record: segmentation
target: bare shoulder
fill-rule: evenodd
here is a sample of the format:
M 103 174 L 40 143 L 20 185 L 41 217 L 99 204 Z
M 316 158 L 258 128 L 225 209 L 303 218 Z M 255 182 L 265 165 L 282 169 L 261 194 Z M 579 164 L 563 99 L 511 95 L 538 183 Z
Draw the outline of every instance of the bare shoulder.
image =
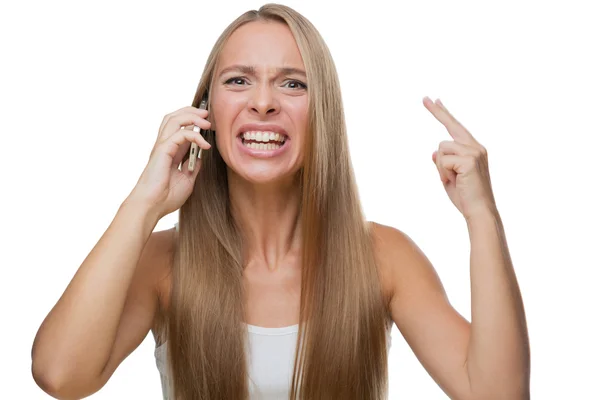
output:
M 369 221 L 374 242 L 376 254 L 380 262 L 383 261 L 387 264 L 391 261 L 397 259 L 398 257 L 405 256 L 407 251 L 411 251 L 414 244 L 407 234 L 396 228 L 375 222 Z
M 420 251 L 408 235 L 396 228 L 371 221 L 369 221 L 375 254 L 384 290 L 391 302 L 400 279 L 405 282 L 410 278 L 407 269 L 415 267 L 410 261 L 410 257 L 414 258 L 414 253 Z M 389 309 L 392 304 L 388 304 Z
M 374 246 L 377 260 L 382 271 L 385 276 L 385 285 L 387 285 L 394 303 L 390 303 L 390 311 L 401 312 L 403 303 L 402 299 L 417 298 L 427 302 L 427 299 L 423 296 L 438 297 L 446 301 L 446 295 L 438 275 L 430 261 L 421 249 L 409 235 L 397 228 L 377 223 L 371 222 Z M 400 316 L 396 315 L 397 323 Z

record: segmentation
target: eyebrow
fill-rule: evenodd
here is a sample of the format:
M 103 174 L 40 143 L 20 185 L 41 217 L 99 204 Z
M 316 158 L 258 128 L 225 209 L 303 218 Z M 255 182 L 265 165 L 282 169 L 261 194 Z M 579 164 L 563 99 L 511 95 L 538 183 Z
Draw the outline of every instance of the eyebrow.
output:
M 256 75 L 256 70 L 253 66 L 243 65 L 233 65 L 223 69 L 218 76 L 220 77 L 225 74 L 232 71 L 237 71 L 245 74 L 252 75 Z M 296 74 L 302 76 L 306 78 L 306 72 L 302 69 L 291 67 L 279 67 L 275 69 L 277 70 L 277 75 L 287 75 Z

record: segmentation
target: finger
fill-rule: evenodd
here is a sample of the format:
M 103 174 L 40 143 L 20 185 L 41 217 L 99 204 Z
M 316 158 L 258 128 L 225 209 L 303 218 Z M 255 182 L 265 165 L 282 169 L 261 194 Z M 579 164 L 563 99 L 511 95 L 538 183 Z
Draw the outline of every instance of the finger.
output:
M 439 143 L 438 149 L 443 151 L 444 154 L 450 154 L 462 156 L 467 156 L 471 155 L 473 156 L 477 156 L 477 149 L 471 146 L 461 143 L 454 141 L 443 141 Z
M 206 110 L 199 109 L 195 107 L 191 106 L 187 106 L 166 115 L 165 115 L 159 127 L 159 137 L 163 131 L 165 126 L 171 119 L 175 118 L 180 115 L 192 113 L 202 118 L 206 118 L 208 115 L 208 111 Z
M 423 104 L 434 117 L 448 129 L 454 122 L 447 113 L 446 113 L 427 96 L 423 98 Z
M 458 174 L 464 162 L 464 157 L 459 156 L 455 155 L 446 155 L 440 160 L 440 164 L 443 169 L 449 174 L 455 175 Z
M 436 151 L 434 153 L 435 158 L 433 160 L 440 176 L 440 180 L 444 183 L 449 182 L 450 178 L 442 166 L 442 161 L 441 159 L 443 155 L 448 153 L 445 153 L 446 150 L 441 147 L 441 144 Z
M 191 143 L 189 143 L 189 144 L 185 146 L 185 151 L 181 150 L 183 151 L 182 160 L 183 162 L 187 162 L 189 160 Z M 206 147 L 202 147 L 200 148 L 196 147 L 195 151 L 195 155 L 198 159 L 198 161 L 201 157 L 202 151 L 203 149 L 207 149 Z M 192 130 L 192 131 L 196 128 L 198 128 L 194 125 L 186 125 L 186 126 L 181 128 L 181 129 Z M 209 147 L 207 148 L 213 147 L 207 141 L 201 134 L 202 139 L 207 143 Z M 196 133 L 198 133 L 198 130 L 196 130 Z
M 184 152 L 184 156 L 187 161 L 191 155 L 191 150 L 190 148 L 193 144 L 195 147 L 193 156 L 200 160 L 200 156 L 203 150 L 207 150 L 212 147 L 201 134 L 197 131 L 191 131 L 193 135 L 199 135 L 203 144 L 197 145 L 197 142 L 190 143 L 185 147 Z
M 437 98 L 435 104 L 436 104 L 442 108 L 450 117 L 454 118 L 453 116 L 447 109 L 443 104 L 441 100 L 441 99 Z
M 451 121 L 465 133 L 470 136 L 471 136 L 467 129 L 452 115 L 444 105 L 441 100 L 440 98 L 436 99 L 435 104 L 441 109 L 443 113 L 447 115 Z
M 191 142 L 187 141 L 185 143 L 180 146 L 177 152 L 175 157 L 173 159 L 172 166 L 175 167 L 179 167 L 179 166 L 182 162 L 185 163 L 188 161 L 189 157 L 189 150 L 191 146 Z M 187 166 L 185 169 L 187 170 Z
M 192 142 L 197 144 L 200 148 L 207 149 L 211 147 L 209 143 L 204 140 L 199 132 L 197 132 L 190 130 L 180 129 L 166 140 L 158 144 L 158 147 L 162 148 L 162 152 L 169 154 L 173 159 L 173 164 L 179 165 L 179 164 L 188 150 Z
M 450 177 L 447 171 L 443 168 L 442 163 L 442 159 L 444 156 L 443 150 L 438 149 L 438 151 L 436 151 L 435 160 L 436 167 L 438 171 L 440 178 L 440 180 L 444 183 L 446 183 L 450 181 Z
M 443 105 L 439 99 L 434 103 L 429 97 L 423 97 L 423 104 L 439 122 L 443 124 L 453 139 L 463 143 L 468 143 L 474 141 L 473 137 L 462 124 L 459 123 L 448 111 Z
M 159 140 L 163 140 L 174 133 L 176 131 L 191 125 L 197 126 L 203 129 L 210 129 L 211 123 L 204 118 L 200 117 L 193 113 L 187 113 L 172 117 L 163 127 L 163 131 L 159 133 Z
M 452 119 L 458 128 L 457 132 L 464 136 L 464 143 L 472 145 L 480 145 L 478 141 L 474 137 L 454 116 L 450 113 L 439 98 L 436 101 L 436 103 L 443 111 L 445 113 Z M 463 142 L 462 140 L 459 141 Z
M 187 113 L 185 114 L 180 114 L 172 117 L 163 125 L 162 130 L 159 134 L 159 138 L 165 138 L 173 134 L 176 130 L 184 128 L 190 126 L 198 126 L 203 129 L 210 129 L 211 122 L 204 118 L 199 116 L 194 113 Z
M 205 119 L 208 114 L 207 110 L 203 110 L 192 106 L 187 106 L 182 108 L 171 113 L 165 115 L 163 119 L 159 128 L 159 133 L 163 130 L 165 124 L 172 118 L 178 115 L 185 113 L 194 113 Z
M 183 126 L 179 129 L 183 129 L 194 130 L 194 127 L 198 127 L 197 125 L 193 124 L 189 124 L 184 126 Z M 204 127 L 203 129 L 205 129 Z

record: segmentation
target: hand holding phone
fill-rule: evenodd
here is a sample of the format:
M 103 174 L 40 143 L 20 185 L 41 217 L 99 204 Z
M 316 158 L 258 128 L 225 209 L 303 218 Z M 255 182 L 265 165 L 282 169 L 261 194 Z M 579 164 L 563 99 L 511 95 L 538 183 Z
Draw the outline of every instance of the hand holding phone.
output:
M 212 146 L 198 133 L 189 128 L 194 126 L 206 130 L 210 129 L 211 125 L 207 119 L 208 111 L 194 106 L 187 106 L 165 115 L 159 129 L 158 136 L 149 158 L 148 163 L 134 188 L 126 200 L 142 205 L 146 204 L 151 212 L 160 218 L 180 208 L 191 194 L 196 181 L 201 165 L 196 165 L 193 171 L 186 170 L 185 166 L 190 147 L 193 143 L 197 148 L 208 149 Z

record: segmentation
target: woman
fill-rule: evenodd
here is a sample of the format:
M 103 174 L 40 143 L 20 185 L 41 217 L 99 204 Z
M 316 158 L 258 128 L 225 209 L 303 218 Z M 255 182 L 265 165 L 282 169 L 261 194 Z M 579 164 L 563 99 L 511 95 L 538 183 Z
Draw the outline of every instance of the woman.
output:
M 438 103 L 425 98 L 424 105 L 446 127 L 454 140 L 442 142 L 432 157 L 448 195 L 467 221 L 472 245 L 472 321 L 471 325 L 450 306 L 432 265 L 408 236 L 396 229 L 364 220 L 349 156 L 338 78 L 329 51 L 315 28 L 303 17 L 288 7 L 270 4 L 242 15 L 225 30 L 211 52 L 192 105 L 165 116 L 147 166 L 109 227 L 39 329 L 33 347 L 33 375 L 40 387 L 57 398 L 80 398 L 99 390 L 151 329 L 158 343 L 156 354 L 166 399 L 302 398 L 307 399 L 384 399 L 387 394 L 387 354 L 391 324 L 395 323 L 432 377 L 449 396 L 456 399 L 527 398 L 529 391 L 529 349 L 523 307 L 491 190 L 484 148 Z M 152 233 L 159 219 L 179 208 L 179 228 Z M 189 173 L 186 160 L 191 142 L 203 149 L 201 162 Z M 208 94 L 209 111 L 197 109 L 204 94 Z M 193 130 L 193 125 L 209 130 L 205 139 Z

